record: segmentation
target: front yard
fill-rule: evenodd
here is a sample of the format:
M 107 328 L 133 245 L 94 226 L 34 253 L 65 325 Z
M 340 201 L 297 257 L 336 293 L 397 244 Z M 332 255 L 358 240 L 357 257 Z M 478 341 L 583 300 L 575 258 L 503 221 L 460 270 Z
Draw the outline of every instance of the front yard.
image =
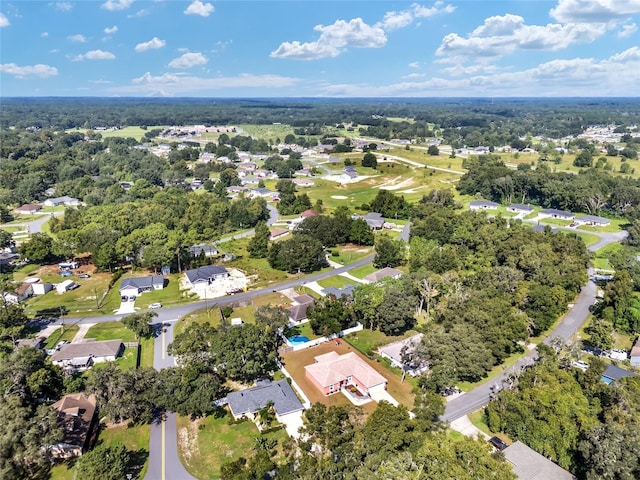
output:
M 116 321 L 96 324 L 87 331 L 85 338 L 94 338 L 99 341 L 106 340 L 115 340 L 119 339 L 125 342 L 136 342 L 134 333 L 121 323 Z M 153 367 L 154 337 L 139 340 L 141 352 L 140 367 Z M 137 352 L 135 348 L 126 348 L 122 357 L 116 361 L 122 369 L 136 368 Z
M 253 422 L 245 421 L 238 423 L 229 423 L 234 419 L 227 413 L 222 417 L 210 416 L 192 421 L 187 417 L 177 416 L 179 456 L 189 473 L 199 479 L 219 479 L 221 465 L 251 455 L 252 449 L 259 437 L 278 440 L 278 453 L 282 454 L 281 443 L 289 437 L 285 430 L 281 429 L 262 435 Z

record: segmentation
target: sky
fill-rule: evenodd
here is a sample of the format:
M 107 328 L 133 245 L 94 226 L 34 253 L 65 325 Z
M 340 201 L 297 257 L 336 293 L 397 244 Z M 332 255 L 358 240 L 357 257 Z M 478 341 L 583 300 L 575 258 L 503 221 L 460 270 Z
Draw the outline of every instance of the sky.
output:
M 61 1 L 1 0 L 0 5 L 0 96 L 246 97 L 640 97 L 640 0 L 594 0 L 446 1 L 414 2 L 375 0 L 360 1 L 290 0 L 286 1 L 202 0 L 107 0 Z

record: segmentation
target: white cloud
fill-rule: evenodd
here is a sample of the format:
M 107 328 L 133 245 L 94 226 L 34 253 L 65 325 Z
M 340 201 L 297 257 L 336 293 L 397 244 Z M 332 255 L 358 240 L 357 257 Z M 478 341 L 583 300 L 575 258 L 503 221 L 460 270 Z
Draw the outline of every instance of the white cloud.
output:
M 406 27 L 412 23 L 416 18 L 423 18 L 442 13 L 452 13 L 456 8 L 441 1 L 436 1 L 430 8 L 416 3 L 411 4 L 410 8 L 400 11 L 390 11 L 385 14 L 382 20 L 370 26 L 360 18 L 355 18 L 348 21 L 338 20 L 331 25 L 315 25 L 314 30 L 321 33 L 317 41 L 309 42 L 292 41 L 282 43 L 269 55 L 273 58 L 286 58 L 302 60 L 312 60 L 338 56 L 350 47 L 371 48 L 379 48 L 385 45 L 387 41 L 386 32 Z
M 0 73 L 5 73 L 20 78 L 25 78 L 31 76 L 36 76 L 42 78 L 58 75 L 58 70 L 54 67 L 42 64 L 38 64 L 30 66 L 19 66 L 13 63 L 8 64 L 0 64 Z
M 109 35 L 116 33 L 118 31 L 118 27 L 115 25 L 112 27 L 105 27 L 103 32 Z
M 76 35 L 71 35 L 67 37 L 67 39 L 73 42 L 80 43 L 84 43 L 88 40 L 87 39 L 84 35 L 80 34 L 74 34 Z
M 131 84 L 123 86 L 116 86 L 108 88 L 108 92 L 123 95 L 168 96 L 191 95 L 195 94 L 204 95 L 215 93 L 219 95 L 222 89 L 254 89 L 267 88 L 272 89 L 289 88 L 299 83 L 301 79 L 276 75 L 266 75 L 242 74 L 236 76 L 204 77 L 193 76 L 183 73 L 165 73 L 161 75 L 155 76 L 148 72 L 140 77 L 132 79 Z
M 605 23 L 626 18 L 634 14 L 640 13 L 640 0 L 558 0 L 557 6 L 550 11 L 551 17 L 561 22 L 569 23 L 573 22 L 596 23 Z
M 634 23 L 630 23 L 632 24 L 628 24 L 622 25 L 622 30 L 618 32 L 617 36 L 620 38 L 625 38 L 629 37 L 635 33 L 638 29 L 637 25 Z
M 2 13 L 0 13 L 0 28 L 10 26 L 10 22 L 6 16 Z
M 63 12 L 68 12 L 72 10 L 74 6 L 69 2 L 65 1 L 63 2 L 57 2 L 54 4 L 56 9 Z
M 99 49 L 97 50 L 93 50 L 89 51 L 82 55 L 78 55 L 72 58 L 72 61 L 93 60 L 112 60 L 116 58 L 114 54 L 108 51 L 99 50 Z
M 208 60 L 202 53 L 198 52 L 190 52 L 184 54 L 177 58 L 171 61 L 169 64 L 170 67 L 180 69 L 186 69 L 194 67 L 194 66 L 206 64 Z
M 377 48 L 384 46 L 387 40 L 384 30 L 378 26 L 371 26 L 367 24 L 360 18 L 356 18 L 347 22 L 343 20 L 338 20 L 334 24 L 326 26 L 320 25 L 315 26 L 314 30 L 320 32 L 320 38 L 314 42 L 302 43 L 297 41 L 291 42 L 284 42 L 274 51 L 269 56 L 276 58 L 288 58 L 304 60 L 310 60 L 337 56 L 348 47 Z
M 214 6 L 210 3 L 204 3 L 200 0 L 194 0 L 187 8 L 184 12 L 184 14 L 189 15 L 198 15 L 203 17 L 207 17 L 214 12 Z
M 102 8 L 111 11 L 119 11 L 124 10 L 130 7 L 134 0 L 108 0 L 100 6 Z
M 419 62 L 415 61 L 410 63 L 407 65 L 411 68 L 419 68 Z
M 127 18 L 139 18 L 144 17 L 150 14 L 150 12 L 149 11 L 145 9 L 140 9 L 142 10 L 139 10 L 133 14 L 127 16 Z
M 526 25 L 522 16 L 507 14 L 487 18 L 482 25 L 473 30 L 468 36 L 463 37 L 455 33 L 448 34 L 444 38 L 435 55 L 447 57 L 452 61 L 456 61 L 461 57 L 497 57 L 511 53 L 519 49 L 526 50 L 546 50 L 551 51 L 563 49 L 574 44 L 591 42 L 604 34 L 608 27 L 604 24 L 548 24 L 544 26 L 532 25 Z
M 47 36 L 49 35 L 48 32 L 45 31 L 43 32 L 39 35 L 43 38 L 49 37 Z
M 166 45 L 166 41 L 160 39 L 154 36 L 152 39 L 146 42 L 140 43 L 135 46 L 135 52 L 142 52 L 153 49 L 158 49 L 163 47 Z
M 427 75 L 423 73 L 411 73 L 403 76 L 401 77 L 404 79 L 416 79 L 423 78 Z
M 405 27 L 411 24 L 415 18 L 426 18 L 445 13 L 451 13 L 455 11 L 455 7 L 451 5 L 445 5 L 443 1 L 437 1 L 430 7 L 415 3 L 410 6 L 410 8 L 399 12 L 393 11 L 385 13 L 382 21 L 377 24 L 382 27 L 385 31 L 390 31 Z

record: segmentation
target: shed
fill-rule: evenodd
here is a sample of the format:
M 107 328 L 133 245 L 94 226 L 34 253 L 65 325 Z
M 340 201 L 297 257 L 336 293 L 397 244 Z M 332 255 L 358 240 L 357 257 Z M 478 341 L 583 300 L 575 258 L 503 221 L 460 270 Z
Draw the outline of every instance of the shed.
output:
M 58 294 L 61 294 L 71 290 L 77 287 L 77 284 L 72 280 L 67 279 L 60 283 L 56 285 L 56 290 Z

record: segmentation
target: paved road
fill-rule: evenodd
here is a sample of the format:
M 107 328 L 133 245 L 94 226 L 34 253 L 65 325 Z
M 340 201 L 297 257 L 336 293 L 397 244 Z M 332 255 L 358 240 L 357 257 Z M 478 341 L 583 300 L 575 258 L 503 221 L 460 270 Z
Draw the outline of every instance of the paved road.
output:
M 490 381 L 485 382 L 472 390 L 448 402 L 442 420 L 451 421 L 461 417 L 482 407 L 489 402 L 492 386 L 502 386 L 508 383 L 508 378 L 511 374 L 516 373 L 525 366 L 533 363 L 537 357 L 537 352 L 533 350 L 519 360 L 514 366 L 509 368 Z M 563 319 L 543 341 L 547 345 L 554 337 L 559 337 L 566 341 L 572 338 L 586 320 L 589 314 L 589 307 L 595 303 L 597 286 L 590 279 L 583 287 L 573 307 Z M 621 241 L 628 235 L 626 231 L 621 232 L 598 234 L 601 240 L 587 248 L 593 252 L 609 244 Z M 591 268 L 589 274 L 594 273 Z
M 11 224 L 7 226 L 26 227 L 30 234 L 42 232 L 42 226 L 52 218 L 52 216 L 59 216 L 64 215 L 64 212 L 57 211 L 59 212 L 44 212 L 40 213 L 41 217 L 32 221 L 19 223 Z
M 178 456 L 178 439 L 175 413 L 167 413 L 163 421 L 151 425 L 149 456 L 149 466 L 144 480 L 196 480 L 185 469 Z M 157 326 L 158 335 L 155 340 L 154 347 L 154 368 L 158 370 L 176 365 L 173 357 L 168 355 L 165 348 L 173 341 L 173 331 L 177 318 Z

